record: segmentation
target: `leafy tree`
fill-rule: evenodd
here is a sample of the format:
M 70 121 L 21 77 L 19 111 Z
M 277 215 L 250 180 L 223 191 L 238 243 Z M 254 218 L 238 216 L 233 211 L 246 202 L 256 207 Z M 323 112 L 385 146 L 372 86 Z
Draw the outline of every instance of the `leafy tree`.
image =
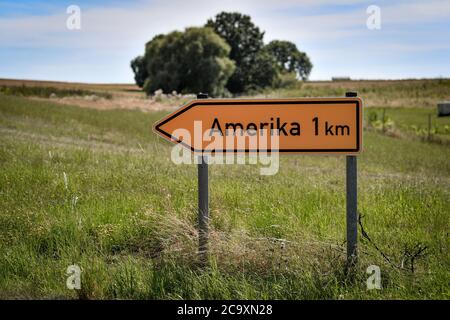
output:
M 253 64 L 249 71 L 249 77 L 250 83 L 245 87 L 245 91 L 252 90 L 256 90 L 261 89 L 266 87 L 270 87 L 274 85 L 278 78 L 278 70 L 275 58 L 273 56 L 269 51 L 264 48 L 258 52 L 258 53 L 255 57 Z
M 134 78 L 137 85 L 141 88 L 144 86 L 145 81 L 148 76 L 148 74 L 145 67 L 144 61 L 144 57 L 140 56 L 135 57 L 131 62 L 131 67 L 135 75 Z
M 176 31 L 165 35 L 158 35 L 146 44 L 146 50 L 144 58 L 145 65 L 148 76 L 145 82 L 144 89 L 149 95 L 159 88 L 168 93 L 174 90 L 180 92 L 207 92 L 213 96 L 222 95 L 225 90 L 225 86 L 234 69 L 234 62 L 228 58 L 230 51 L 229 45 L 210 28 L 188 28 L 183 32 Z
M 236 67 L 235 71 L 228 81 L 227 88 L 232 92 L 236 93 L 243 92 L 248 87 L 258 85 L 262 85 L 252 82 L 256 79 L 254 75 L 255 64 L 263 57 L 257 57 L 264 45 L 263 40 L 264 33 L 256 26 L 252 22 L 250 16 L 241 14 L 236 12 L 221 12 L 213 19 L 208 20 L 206 26 L 213 28 L 215 32 L 223 38 L 231 46 L 230 58 L 236 62 Z
M 304 80 L 308 78 L 312 68 L 312 64 L 308 56 L 303 52 L 299 51 L 294 43 L 287 41 L 274 40 L 269 43 L 266 48 L 274 57 L 281 72 L 288 73 L 295 72 L 298 76 Z
M 206 91 L 213 95 L 223 95 L 227 90 L 233 93 L 240 93 L 250 90 L 272 86 L 277 87 L 295 84 L 298 78 L 307 79 L 312 69 L 311 61 L 305 53 L 298 50 L 295 44 L 288 41 L 274 40 L 264 47 L 263 38 L 264 34 L 251 20 L 250 16 L 234 12 L 222 12 L 207 21 L 205 28 L 188 28 L 183 32 L 176 31 L 165 35 L 158 35 L 146 44 L 146 49 L 144 57 L 136 57 L 131 63 L 137 84 L 150 94 L 159 89 L 168 92 L 175 90 L 179 92 L 191 92 Z

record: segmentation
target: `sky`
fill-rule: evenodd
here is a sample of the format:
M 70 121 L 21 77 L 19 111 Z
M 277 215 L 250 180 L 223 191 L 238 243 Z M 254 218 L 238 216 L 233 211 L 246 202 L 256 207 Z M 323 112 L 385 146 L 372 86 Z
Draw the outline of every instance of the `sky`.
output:
M 308 54 L 314 66 L 309 80 L 327 80 L 337 76 L 347 76 L 353 79 L 393 79 L 450 77 L 450 0 L 408 0 L 386 1 L 344 0 L 340 1 L 322 0 L 132 0 L 127 1 L 109 0 L 46 0 L 0 0 L 0 78 L 47 80 L 96 83 L 129 83 L 134 82 L 129 60 L 144 53 L 144 45 L 155 35 L 183 29 L 190 26 L 200 26 L 221 11 L 235 11 L 250 15 L 254 23 L 265 32 L 264 43 L 275 39 L 293 41 L 300 50 Z M 67 20 L 73 21 L 73 14 L 67 10 L 72 4 L 80 7 L 80 29 L 67 28 Z

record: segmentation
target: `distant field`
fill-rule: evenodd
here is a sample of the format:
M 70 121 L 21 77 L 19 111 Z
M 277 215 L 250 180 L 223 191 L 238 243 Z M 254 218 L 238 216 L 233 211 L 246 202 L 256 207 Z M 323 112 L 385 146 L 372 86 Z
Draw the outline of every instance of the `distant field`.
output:
M 104 110 L 107 109 L 139 109 L 145 111 L 152 111 L 164 109 L 172 109 L 181 104 L 183 100 L 177 99 L 167 99 L 161 100 L 149 99 L 136 85 L 120 84 L 95 84 L 73 83 L 45 81 L 22 80 L 0 79 L 0 94 L 11 96 L 18 96 L 29 97 L 33 99 L 50 100 L 55 103 L 66 105 L 77 105 L 81 107 L 91 108 Z
M 371 80 L 349 81 L 309 81 L 290 88 L 273 90 L 268 90 L 258 95 L 266 97 L 309 97 L 332 96 L 344 96 L 346 91 L 357 91 L 364 101 L 366 107 L 392 107 L 415 108 L 436 108 L 437 102 L 445 100 L 450 100 L 450 79 L 424 79 L 422 80 Z M 144 95 L 138 86 L 131 84 L 92 84 L 23 80 L 0 79 L 0 87 L 5 86 L 29 86 L 52 87 L 59 89 L 65 88 L 87 90 L 103 92 L 109 92 L 116 96 L 121 96 L 126 95 L 134 97 Z M 185 100 L 169 100 L 162 101 L 163 103 L 181 105 Z
M 414 126 L 427 127 L 428 116 L 437 100 L 449 100 L 449 80 L 420 80 L 400 82 L 305 83 L 301 88 L 268 92 L 267 96 L 300 96 L 341 95 L 348 90 L 357 90 L 369 107 L 365 111 L 364 151 L 359 158 L 359 208 L 364 228 L 372 241 L 360 236 L 360 261 L 353 279 L 344 274 L 345 252 L 345 158 L 329 156 L 282 156 L 278 175 L 261 177 L 257 165 L 210 166 L 211 202 L 211 259 L 207 270 L 199 270 L 196 263 L 197 170 L 195 165 L 174 165 L 170 159 L 171 146 L 151 132 L 152 124 L 169 112 L 139 108 L 152 102 L 129 99 L 130 108 L 121 108 L 115 92 L 127 95 L 133 86 L 37 83 L 45 87 L 111 92 L 112 98 L 90 102 L 82 108 L 56 99 L 37 99 L 0 94 L 0 298 L 225 299 L 449 299 L 450 263 L 450 146 L 445 143 L 418 138 Z M 82 289 L 74 292 L 66 288 L 66 269 L 71 263 L 82 267 Z M 381 268 L 382 290 L 366 290 L 366 267 L 377 264 Z M 384 107 L 387 118 L 385 133 L 380 127 L 380 122 L 369 121 L 370 110 L 377 113 L 378 121 Z M 433 123 L 443 132 L 434 133 L 446 139 L 445 126 L 450 126 L 450 117 L 434 119 Z M 97 104 L 117 104 L 117 108 L 97 108 Z M 176 105 L 176 100 L 161 102 Z
M 430 79 L 426 80 L 390 80 L 368 81 L 339 81 L 333 82 L 329 81 L 313 82 L 307 82 L 295 88 L 275 90 L 275 91 L 270 90 L 264 93 L 268 97 L 298 97 L 309 96 L 313 97 L 326 96 L 343 96 L 346 91 L 357 91 L 359 95 L 363 98 L 366 107 L 392 107 L 415 108 L 436 108 L 437 102 L 445 100 L 450 100 L 450 79 Z
M 0 86 L 27 86 L 50 87 L 54 87 L 58 89 L 70 88 L 71 89 L 99 90 L 123 91 L 127 91 L 131 92 L 136 91 L 140 91 L 140 88 L 133 84 L 98 84 L 76 83 L 69 82 L 47 81 L 26 80 L 6 79 L 0 79 Z

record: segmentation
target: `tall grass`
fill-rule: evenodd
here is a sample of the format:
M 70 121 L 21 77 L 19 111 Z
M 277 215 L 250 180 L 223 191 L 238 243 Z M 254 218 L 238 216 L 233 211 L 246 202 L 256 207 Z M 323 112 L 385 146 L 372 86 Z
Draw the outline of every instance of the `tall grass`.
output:
M 170 160 L 170 146 L 150 132 L 151 125 L 164 114 L 120 110 L 100 111 L 0 95 L 0 298 L 42 298 L 233 299 L 378 299 L 383 298 L 448 299 L 449 244 L 448 239 L 450 200 L 450 151 L 448 147 L 389 137 L 373 132 L 364 132 L 364 152 L 359 158 L 359 207 L 364 227 L 372 242 L 360 237 L 360 261 L 354 277 L 345 275 L 345 161 L 342 157 L 282 156 L 279 174 L 270 177 L 258 175 L 259 166 L 210 166 L 211 224 L 210 258 L 207 269 L 200 269 L 197 262 L 196 200 L 196 165 L 175 166 Z M 82 267 L 82 288 L 78 292 L 66 289 L 66 268 L 73 263 Z M 380 266 L 383 290 L 366 289 L 366 267 L 374 264 Z M 411 255 L 418 245 L 428 248 L 412 261 Z

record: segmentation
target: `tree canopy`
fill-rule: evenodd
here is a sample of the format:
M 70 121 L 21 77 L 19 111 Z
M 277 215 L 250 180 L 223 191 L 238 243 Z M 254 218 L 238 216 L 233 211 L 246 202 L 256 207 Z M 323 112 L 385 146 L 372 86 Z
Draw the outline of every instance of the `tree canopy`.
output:
M 139 56 L 131 61 L 131 67 L 135 75 L 135 80 L 138 86 L 143 87 L 148 94 L 152 94 L 156 90 L 161 89 L 165 92 L 207 92 L 215 97 L 229 92 L 235 94 L 243 93 L 250 90 L 294 84 L 300 79 L 306 80 L 311 72 L 312 64 L 306 53 L 299 51 L 295 44 L 288 41 L 274 40 L 265 46 L 263 41 L 264 33 L 252 21 L 250 16 L 235 12 L 221 12 L 207 22 L 204 28 L 188 28 L 183 32 L 175 31 L 165 35 L 158 35 L 146 44 L 144 56 Z
M 137 85 L 141 88 L 143 88 L 145 81 L 148 76 L 147 69 L 146 71 L 144 57 L 140 56 L 137 56 L 136 58 L 132 60 L 130 64 L 133 71 L 135 75 L 134 78 Z
M 312 64 L 308 56 L 303 52 L 299 51 L 294 43 L 288 41 L 272 40 L 266 47 L 268 51 L 272 54 L 276 61 L 280 71 L 288 73 L 295 72 L 297 76 L 304 80 L 308 77 L 310 73 L 312 68 Z
M 221 12 L 213 19 L 207 21 L 206 26 L 213 28 L 215 32 L 223 38 L 231 46 L 230 58 L 236 62 L 236 67 L 235 71 L 227 83 L 227 87 L 230 91 L 235 93 L 244 92 L 249 86 L 256 85 L 252 80 L 252 75 L 255 71 L 257 60 L 264 60 L 264 57 L 258 57 L 260 51 L 264 46 L 263 40 L 264 34 L 251 20 L 250 16 L 241 14 L 236 12 Z
M 175 90 L 179 92 L 206 92 L 216 96 L 223 94 L 227 82 L 234 70 L 234 62 L 229 58 L 230 46 L 210 28 L 188 28 L 183 32 L 176 31 L 165 35 L 158 35 L 146 44 L 146 49 L 144 58 L 145 66 L 148 75 L 144 85 L 144 90 L 149 94 L 159 89 L 168 92 Z

